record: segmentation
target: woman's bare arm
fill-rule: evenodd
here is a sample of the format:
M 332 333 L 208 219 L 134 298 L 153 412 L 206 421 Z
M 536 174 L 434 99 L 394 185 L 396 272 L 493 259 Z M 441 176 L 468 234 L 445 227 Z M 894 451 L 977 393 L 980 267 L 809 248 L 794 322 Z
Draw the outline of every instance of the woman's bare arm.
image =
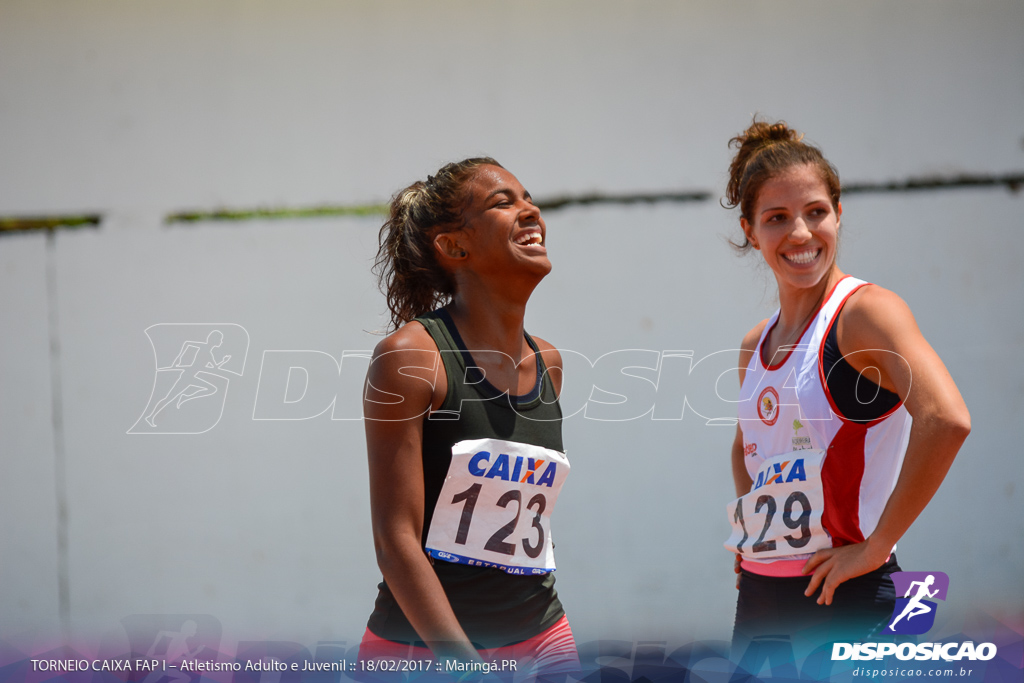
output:
M 736 432 L 731 450 L 731 466 L 737 498 L 750 492 L 753 482 L 746 468 L 742 423 L 738 422 Z M 745 377 L 745 373 L 751 359 L 756 351 L 758 342 L 768 320 L 763 320 L 749 332 L 743 339 L 739 356 L 739 381 L 741 388 Z M 741 572 L 742 555 L 736 554 L 734 562 L 734 570 L 737 575 Z M 739 588 L 739 580 L 737 576 L 736 587 Z
M 849 363 L 860 372 L 872 373 L 871 367 L 878 369 L 881 386 L 897 392 L 913 419 L 908 447 L 896 485 L 873 532 L 863 543 L 818 551 L 807 563 L 803 572 L 813 573 L 806 593 L 809 597 L 821 586 L 820 604 L 830 604 L 836 587 L 844 581 L 876 569 L 884 563 L 894 545 L 914 522 L 937 491 L 970 429 L 970 414 L 956 386 L 941 360 L 922 335 L 907 305 L 895 294 L 879 287 L 869 286 L 858 291 L 846 305 L 837 330 L 839 345 Z
M 385 580 L 412 626 L 439 659 L 452 658 L 477 662 L 480 658 L 461 627 L 421 545 L 424 517 L 424 477 L 422 465 L 423 417 L 431 407 L 438 408 L 447 388 L 440 356 L 432 339 L 418 323 L 410 323 L 378 344 L 368 373 L 364 398 L 364 412 L 369 464 L 371 515 L 377 561 Z

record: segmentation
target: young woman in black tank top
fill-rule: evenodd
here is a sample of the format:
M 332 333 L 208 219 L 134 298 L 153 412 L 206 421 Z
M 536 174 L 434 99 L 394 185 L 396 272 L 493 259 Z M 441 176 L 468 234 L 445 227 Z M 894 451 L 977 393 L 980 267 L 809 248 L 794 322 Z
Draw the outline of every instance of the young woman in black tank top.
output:
M 493 438 L 500 448 L 524 448 L 531 453 L 556 453 L 562 451 L 560 410 L 561 356 L 548 342 L 525 334 L 523 320 L 529 296 L 551 267 L 545 246 L 546 226 L 531 197 L 515 177 L 491 158 L 477 158 L 447 165 L 436 174 L 395 194 L 382 234 L 377 269 L 396 330 L 377 345 L 367 378 L 364 408 L 369 460 L 372 522 L 377 559 L 384 579 L 360 649 L 360 662 L 392 658 L 416 659 L 432 653 L 439 663 L 454 662 L 452 673 L 486 671 L 481 664 L 496 658 L 532 659 L 536 669 L 567 672 L 579 664 L 551 571 L 520 568 L 515 559 L 528 549 L 532 558 L 550 537 L 540 514 L 550 498 L 511 493 L 501 506 L 507 518 L 518 508 L 527 530 L 514 536 L 510 531 L 487 547 L 509 556 L 508 564 L 484 562 L 454 555 L 467 545 L 430 548 L 441 505 L 463 511 L 455 542 L 466 544 L 466 534 L 484 502 L 477 503 L 478 484 L 440 497 L 448 479 L 469 476 L 454 469 L 453 445 Z M 470 462 L 469 471 L 492 481 L 534 482 L 532 466 L 540 473 L 542 460 L 481 451 Z M 555 461 L 543 463 L 553 476 L 544 484 L 554 483 Z M 499 459 L 515 463 L 501 470 Z M 562 477 L 569 465 L 560 460 Z

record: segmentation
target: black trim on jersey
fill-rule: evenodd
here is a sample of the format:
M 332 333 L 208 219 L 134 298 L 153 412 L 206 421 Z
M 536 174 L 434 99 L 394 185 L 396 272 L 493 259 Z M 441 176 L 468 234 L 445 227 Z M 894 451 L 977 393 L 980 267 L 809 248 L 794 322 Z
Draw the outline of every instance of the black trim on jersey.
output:
M 825 372 L 828 392 L 841 416 L 852 422 L 859 423 L 867 423 L 881 418 L 898 406 L 900 402 L 899 395 L 886 389 L 861 374 L 846 361 L 839 349 L 837 337 L 837 323 L 845 302 L 836 312 L 830 324 L 822 349 L 822 363 Z
M 518 405 L 525 404 L 535 400 L 540 396 L 544 374 L 544 368 L 538 346 L 532 338 L 524 330 L 524 337 L 530 347 L 534 351 L 536 360 L 536 379 L 534 387 L 528 393 L 521 395 L 514 395 L 509 392 L 502 392 L 489 382 L 474 361 L 449 313 L 446 309 L 442 308 L 435 311 L 436 315 L 444 324 L 450 335 L 461 353 L 466 369 L 466 380 L 471 384 L 486 398 L 496 398 L 508 394 L 510 401 Z

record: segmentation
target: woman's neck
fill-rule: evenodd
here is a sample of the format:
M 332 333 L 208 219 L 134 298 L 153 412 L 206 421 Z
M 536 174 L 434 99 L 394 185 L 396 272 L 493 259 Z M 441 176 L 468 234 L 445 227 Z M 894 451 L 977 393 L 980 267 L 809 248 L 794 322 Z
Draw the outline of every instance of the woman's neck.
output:
M 523 353 L 526 300 L 518 301 L 508 297 L 494 296 L 494 292 L 488 292 L 473 288 L 463 288 L 454 295 L 451 303 L 446 307 L 468 348 L 502 351 L 518 363 Z
M 815 313 L 819 310 L 827 295 L 844 276 L 836 264 L 826 274 L 814 287 L 804 288 L 790 288 L 779 285 L 779 295 L 780 311 L 773 335 L 778 344 L 794 343 Z
M 492 272 L 481 274 L 468 270 L 464 270 L 455 274 L 456 287 L 451 303 L 446 307 L 468 347 L 500 351 L 518 362 L 524 352 L 524 319 L 527 304 L 532 293 L 543 277 L 532 274 L 524 275 L 520 273 L 499 276 Z

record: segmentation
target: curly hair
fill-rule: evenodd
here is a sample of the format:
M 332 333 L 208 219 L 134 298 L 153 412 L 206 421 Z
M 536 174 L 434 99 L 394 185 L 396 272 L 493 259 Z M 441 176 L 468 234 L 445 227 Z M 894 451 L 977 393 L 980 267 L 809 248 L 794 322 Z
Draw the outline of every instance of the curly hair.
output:
M 417 181 L 396 193 L 391 199 L 388 217 L 379 232 L 379 247 L 374 267 L 380 289 L 386 296 L 392 327 L 396 329 L 407 322 L 449 302 L 455 287 L 452 277 L 437 261 L 432 242 L 438 233 L 460 228 L 463 223 L 462 214 L 469 200 L 465 186 L 480 165 L 502 166 L 491 157 L 474 157 L 445 165 L 425 181 Z

